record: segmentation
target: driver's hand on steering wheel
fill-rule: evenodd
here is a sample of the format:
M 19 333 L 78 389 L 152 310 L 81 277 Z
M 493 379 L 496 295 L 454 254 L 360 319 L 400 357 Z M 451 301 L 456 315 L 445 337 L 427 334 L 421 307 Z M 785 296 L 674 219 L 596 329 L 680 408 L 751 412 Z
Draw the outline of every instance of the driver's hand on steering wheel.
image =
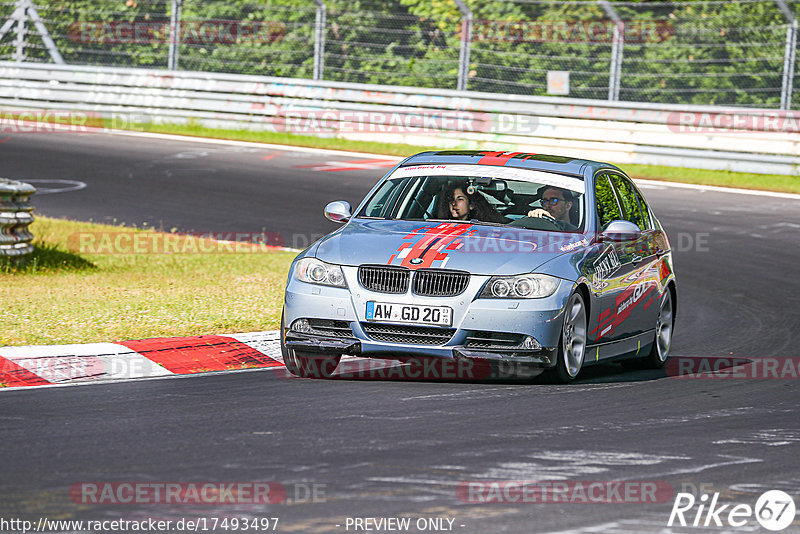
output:
M 528 212 L 527 217 L 536 217 L 548 219 L 555 220 L 553 216 L 546 210 L 541 208 L 537 208 Z

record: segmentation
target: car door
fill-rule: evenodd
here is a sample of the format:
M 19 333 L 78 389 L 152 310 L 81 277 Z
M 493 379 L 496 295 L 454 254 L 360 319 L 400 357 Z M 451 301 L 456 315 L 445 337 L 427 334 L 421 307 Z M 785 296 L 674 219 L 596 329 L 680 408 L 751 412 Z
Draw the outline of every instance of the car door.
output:
M 632 263 L 632 244 L 626 241 L 613 241 L 605 239 L 596 239 L 596 244 L 588 263 L 588 277 L 595 295 L 595 306 L 589 322 L 589 344 L 614 342 L 630 334 L 622 324 L 618 309 L 630 293 L 635 267 Z M 595 176 L 595 194 L 598 237 L 613 220 L 624 220 L 624 212 L 619 201 L 618 196 L 607 172 L 603 171 Z
M 613 185 L 622 210 L 624 219 L 636 225 L 642 232 L 638 238 L 625 243 L 626 250 L 623 254 L 630 266 L 626 280 L 628 286 L 625 292 L 619 296 L 617 304 L 618 332 L 623 336 L 631 336 L 643 333 L 655 327 L 658 306 L 653 306 L 653 301 L 659 294 L 659 276 L 658 265 L 660 258 L 658 254 L 658 241 L 647 206 L 642 196 L 628 177 L 621 174 L 609 172 L 608 176 Z

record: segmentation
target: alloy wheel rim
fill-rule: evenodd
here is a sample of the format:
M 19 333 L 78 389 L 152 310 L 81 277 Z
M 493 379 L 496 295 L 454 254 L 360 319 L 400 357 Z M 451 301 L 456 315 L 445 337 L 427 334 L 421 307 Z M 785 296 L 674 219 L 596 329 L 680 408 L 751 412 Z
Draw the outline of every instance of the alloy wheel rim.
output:
M 667 359 L 671 343 L 673 323 L 672 305 L 670 295 L 667 291 L 661 304 L 657 324 L 656 339 L 659 361 L 663 362 Z
M 285 353 L 285 358 L 293 368 L 299 369 L 299 361 L 296 356 L 294 350 L 288 347 Z M 283 323 L 283 318 L 282 316 L 281 327 L 281 341 L 285 346 L 286 329 Z M 288 363 L 285 360 L 284 364 Z
M 294 350 L 290 349 L 287 351 L 287 355 L 293 368 L 298 369 L 299 369 L 298 359 L 297 358 L 295 354 Z
M 300 370 L 302 366 L 301 361 L 296 352 L 294 349 L 289 349 L 289 351 L 288 352 L 294 368 Z
M 564 351 L 565 367 L 570 377 L 576 377 L 581 368 L 584 358 L 586 343 L 586 316 L 583 303 L 576 293 L 571 298 L 567 306 L 562 342 Z

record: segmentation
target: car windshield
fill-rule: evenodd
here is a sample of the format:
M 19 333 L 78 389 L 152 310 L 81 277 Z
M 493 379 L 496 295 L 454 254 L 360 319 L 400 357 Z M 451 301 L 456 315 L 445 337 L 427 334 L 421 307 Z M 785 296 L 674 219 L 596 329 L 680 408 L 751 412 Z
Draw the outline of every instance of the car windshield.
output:
M 584 184 L 582 179 L 553 173 L 501 167 L 466 165 L 426 165 L 399 168 L 380 185 L 357 216 L 365 218 L 412 220 L 465 220 L 475 223 L 516 226 L 539 230 L 569 232 L 581 232 L 585 223 Z

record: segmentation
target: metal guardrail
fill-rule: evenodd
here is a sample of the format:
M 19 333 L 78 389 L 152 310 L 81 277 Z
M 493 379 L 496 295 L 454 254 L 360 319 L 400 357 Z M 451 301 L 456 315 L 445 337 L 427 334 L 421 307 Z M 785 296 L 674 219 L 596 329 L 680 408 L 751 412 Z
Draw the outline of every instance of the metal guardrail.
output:
M 133 122 L 178 123 L 195 122 L 212 127 L 275 131 L 330 137 L 402 143 L 452 149 L 491 149 L 573 155 L 624 164 L 650 164 L 771 174 L 800 175 L 800 113 L 774 110 L 617 102 L 595 100 L 513 95 L 213 73 L 30 64 L 0 62 L 0 106 L 6 116 L 22 109 L 53 109 L 74 113 L 95 114 L 123 127 Z
M 28 227 L 34 221 L 33 208 L 29 203 L 29 198 L 37 191 L 34 187 L 26 183 L 0 178 L 0 256 L 21 256 L 33 252 L 33 247 L 31 243 L 33 236 Z
M 232 4 L 227 0 L 103 0 L 72 2 L 6 0 L 0 3 L 0 58 L 23 62 L 200 71 L 482 91 L 501 94 L 543 95 L 615 100 L 800 109 L 796 47 L 800 0 L 675 0 L 627 1 L 491 0 L 482 2 L 398 0 L 351 2 L 344 0 L 238 0 Z

